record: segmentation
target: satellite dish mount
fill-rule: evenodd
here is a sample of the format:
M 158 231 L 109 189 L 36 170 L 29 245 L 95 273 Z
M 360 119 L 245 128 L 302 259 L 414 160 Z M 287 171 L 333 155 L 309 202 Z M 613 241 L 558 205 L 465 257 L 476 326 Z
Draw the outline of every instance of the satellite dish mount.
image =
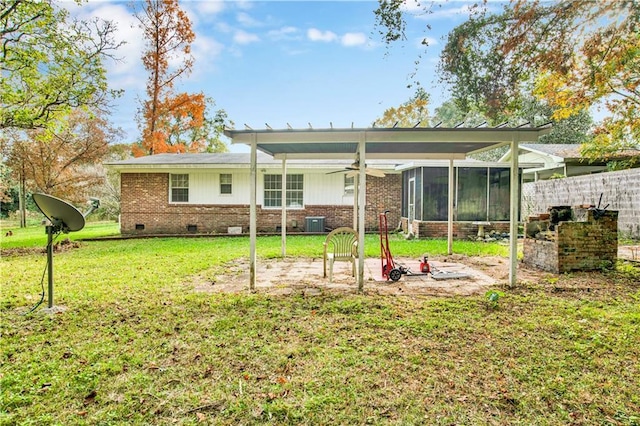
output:
M 91 198 L 91 208 L 84 215 L 70 204 L 58 198 L 46 194 L 38 193 L 34 193 L 33 198 L 36 205 L 49 221 L 49 225 L 46 225 L 47 241 L 47 261 L 48 283 L 48 309 L 53 308 L 53 243 L 54 239 L 58 234 L 79 231 L 85 226 L 85 217 L 99 207 L 99 199 Z

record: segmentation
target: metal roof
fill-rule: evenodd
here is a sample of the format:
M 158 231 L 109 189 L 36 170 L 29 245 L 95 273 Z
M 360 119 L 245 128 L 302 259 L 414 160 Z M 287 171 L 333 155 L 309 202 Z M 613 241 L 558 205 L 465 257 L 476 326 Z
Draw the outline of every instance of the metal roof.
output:
M 510 143 L 515 140 L 519 142 L 533 142 L 551 130 L 551 124 L 537 127 L 505 127 L 443 128 L 439 127 L 421 128 L 400 128 L 292 129 L 276 130 L 269 128 L 262 130 L 251 129 L 239 130 L 226 129 L 224 134 L 232 139 L 232 143 L 250 145 L 255 142 L 258 150 L 271 155 L 276 159 L 287 158 L 351 158 L 358 150 L 358 143 L 365 142 L 366 159 L 392 159 L 396 158 L 431 159 L 465 159 L 467 154 L 493 149 Z
M 106 162 L 105 165 L 116 170 L 149 169 L 201 168 L 205 169 L 216 168 L 248 168 L 251 162 L 249 153 L 185 153 L 181 154 L 175 153 L 168 154 L 164 153 L 116 161 Z M 287 164 L 292 167 L 298 166 L 309 169 L 339 169 L 349 166 L 353 163 L 353 158 L 346 159 L 297 159 L 287 160 Z M 264 167 L 282 167 L 282 162 L 267 154 L 259 152 L 257 156 L 257 163 Z M 392 171 L 403 162 L 398 160 L 372 160 L 367 162 L 371 166 Z
M 571 158 L 576 159 L 581 158 L 580 148 L 583 145 L 579 144 L 520 144 L 519 146 L 521 150 L 523 149 L 531 151 L 536 151 L 555 156 L 563 158 Z
M 150 169 L 161 170 L 168 169 L 197 168 L 202 169 L 221 168 L 248 168 L 250 164 L 250 153 L 187 153 L 179 154 L 169 153 L 146 156 L 117 161 L 106 162 L 105 165 L 116 170 Z M 383 170 L 388 173 L 419 167 L 448 167 L 448 160 L 437 159 L 429 160 L 398 159 L 394 160 L 367 160 L 367 165 Z M 340 169 L 349 166 L 353 163 L 353 159 L 293 159 L 286 162 L 291 167 L 298 166 L 307 169 Z M 486 162 L 469 158 L 465 160 L 455 160 L 454 167 L 507 167 L 504 162 Z M 257 162 L 260 166 L 270 168 L 280 168 L 283 162 L 263 153 L 258 153 Z M 541 167 L 539 163 L 521 163 L 519 168 Z

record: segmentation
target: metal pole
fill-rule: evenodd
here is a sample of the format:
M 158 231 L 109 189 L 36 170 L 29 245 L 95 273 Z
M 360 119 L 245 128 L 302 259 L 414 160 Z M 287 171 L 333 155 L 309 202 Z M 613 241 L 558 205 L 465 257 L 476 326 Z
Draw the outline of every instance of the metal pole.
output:
M 53 226 L 51 225 L 46 226 L 47 237 L 47 253 L 48 275 L 48 308 L 53 308 L 53 289 L 54 285 L 53 270 Z
M 518 226 L 518 209 L 519 201 L 518 197 L 519 193 L 518 188 L 519 181 L 518 176 L 519 167 L 518 162 L 518 152 L 519 148 L 518 140 L 518 136 L 514 135 L 511 144 L 511 154 L 510 187 L 510 251 L 509 260 L 510 264 L 509 271 L 509 285 L 513 287 L 516 285 L 517 279 L 517 273 L 516 269 L 517 265 L 517 248 Z
M 19 190 L 19 200 L 20 224 L 20 228 L 26 228 L 26 200 L 25 202 L 26 195 L 25 174 L 24 159 L 22 165 L 20 176 L 20 180 L 18 188 Z
M 255 289 L 257 260 L 256 251 L 257 229 L 257 208 L 256 204 L 257 184 L 257 137 L 255 133 L 252 136 L 250 159 L 251 163 L 250 168 L 250 276 L 249 289 L 252 293 Z
M 447 251 L 450 256 L 453 252 L 452 244 L 453 238 L 453 214 L 454 204 L 453 200 L 454 194 L 454 160 L 450 159 L 449 163 L 448 186 L 448 220 L 447 241 L 448 239 Z
M 358 230 L 358 206 L 359 188 L 358 190 L 359 182 L 358 175 L 354 175 L 354 194 L 353 215 L 353 228 L 354 230 Z
M 281 255 L 283 258 L 286 257 L 286 235 L 287 213 L 286 207 L 287 183 L 286 155 L 286 153 L 282 160 L 282 167 L 281 184 L 282 188 L 281 197 Z
M 363 131 L 360 135 L 359 146 L 359 156 L 360 160 L 359 169 L 359 178 L 358 180 L 361 187 L 358 194 L 358 211 L 359 209 L 358 227 L 358 292 L 363 293 L 364 278 L 365 254 L 364 246 L 365 228 L 366 189 L 366 178 L 365 167 L 366 155 L 365 151 L 366 141 L 366 135 Z

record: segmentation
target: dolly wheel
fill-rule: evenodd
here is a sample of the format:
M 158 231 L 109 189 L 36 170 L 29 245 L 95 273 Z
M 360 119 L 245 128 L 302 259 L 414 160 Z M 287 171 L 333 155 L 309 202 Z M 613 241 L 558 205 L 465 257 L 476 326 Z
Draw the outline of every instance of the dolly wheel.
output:
M 389 277 L 393 282 L 397 281 L 401 278 L 402 274 L 402 272 L 398 269 L 392 269 L 389 273 Z

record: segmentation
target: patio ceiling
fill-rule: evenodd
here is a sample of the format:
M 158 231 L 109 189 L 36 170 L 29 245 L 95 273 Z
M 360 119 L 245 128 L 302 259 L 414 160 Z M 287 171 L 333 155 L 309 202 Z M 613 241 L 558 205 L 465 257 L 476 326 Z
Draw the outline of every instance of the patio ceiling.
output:
M 359 151 L 359 142 L 364 142 L 367 159 L 464 159 L 469 154 L 496 148 L 511 143 L 512 141 L 525 142 L 537 141 L 540 136 L 550 131 L 550 124 L 538 127 L 452 128 L 404 128 L 292 129 L 276 130 L 269 128 L 262 130 L 247 129 L 243 130 L 225 130 L 225 134 L 232 139 L 232 143 L 250 145 L 255 141 L 257 149 L 278 159 L 287 158 L 322 159 L 351 157 Z

